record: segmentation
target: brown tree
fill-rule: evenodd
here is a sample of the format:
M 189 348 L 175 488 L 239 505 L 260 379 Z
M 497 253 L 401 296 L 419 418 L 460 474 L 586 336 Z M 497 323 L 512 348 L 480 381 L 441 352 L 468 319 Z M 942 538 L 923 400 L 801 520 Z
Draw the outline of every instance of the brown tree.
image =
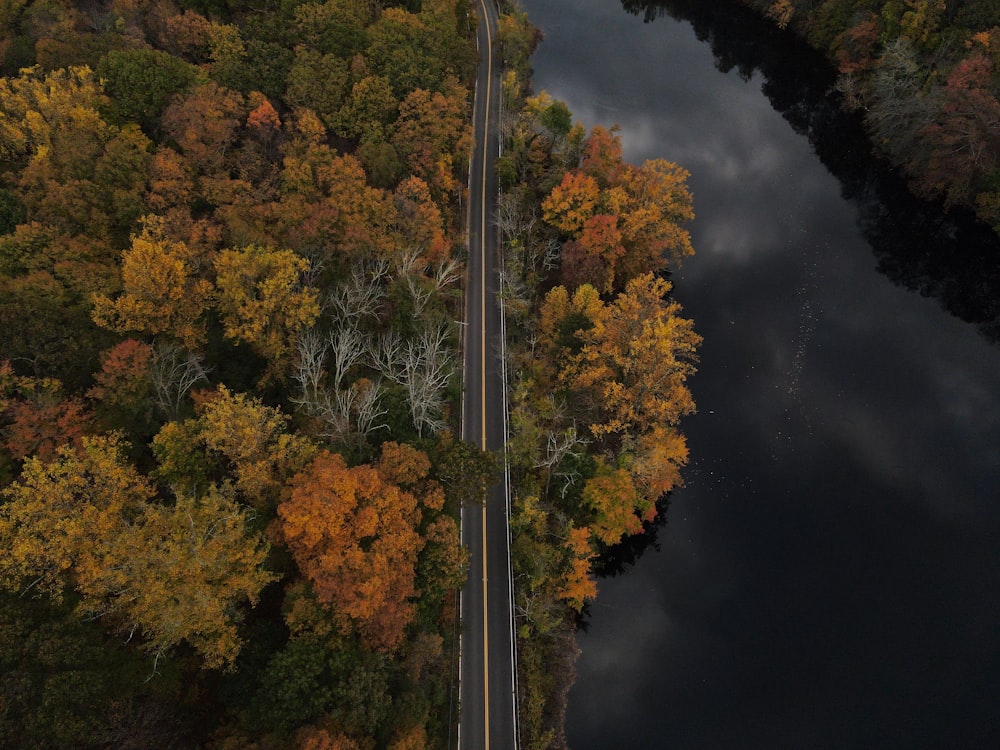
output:
M 415 497 L 387 480 L 371 466 L 348 467 L 341 456 L 323 451 L 306 469 L 291 480 L 289 497 L 278 507 L 282 533 L 301 571 L 310 580 L 319 601 L 330 608 L 342 627 L 355 626 L 368 644 L 379 650 L 392 651 L 400 645 L 407 627 L 414 617 L 415 571 L 417 556 L 424 542 L 417 530 L 421 516 Z

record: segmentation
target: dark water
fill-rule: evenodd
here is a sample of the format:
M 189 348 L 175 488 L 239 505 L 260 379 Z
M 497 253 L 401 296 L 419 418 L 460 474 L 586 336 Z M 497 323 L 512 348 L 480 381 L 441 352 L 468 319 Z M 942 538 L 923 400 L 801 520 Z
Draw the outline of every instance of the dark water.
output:
M 747 17 L 704 0 L 666 3 L 678 17 L 630 15 L 617 0 L 522 0 L 546 38 L 535 57 L 535 86 L 563 99 L 584 125 L 619 123 L 628 159 L 668 158 L 690 168 L 697 218 L 691 228 L 697 253 L 675 277 L 678 297 L 704 337 L 700 370 L 692 384 L 700 412 L 685 423 L 692 454 L 685 488 L 676 492 L 656 544 L 626 574 L 602 580 L 581 645 L 578 682 L 570 694 L 568 737 L 574 750 L 623 748 L 1000 748 L 1000 348 L 997 344 L 1000 242 L 903 196 L 896 181 L 873 165 L 855 127 L 822 98 L 831 82 L 811 54 Z

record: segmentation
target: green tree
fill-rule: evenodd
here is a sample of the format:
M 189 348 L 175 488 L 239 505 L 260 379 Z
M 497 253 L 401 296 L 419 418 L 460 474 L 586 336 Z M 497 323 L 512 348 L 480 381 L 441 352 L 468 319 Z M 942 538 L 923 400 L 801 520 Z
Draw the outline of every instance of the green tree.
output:
M 96 70 L 105 90 L 111 98 L 108 112 L 111 120 L 121 125 L 133 122 L 142 126 L 146 132 L 153 132 L 164 109 L 172 97 L 181 92 L 197 80 L 200 74 L 197 67 L 167 53 L 151 49 L 110 50 L 100 61 Z

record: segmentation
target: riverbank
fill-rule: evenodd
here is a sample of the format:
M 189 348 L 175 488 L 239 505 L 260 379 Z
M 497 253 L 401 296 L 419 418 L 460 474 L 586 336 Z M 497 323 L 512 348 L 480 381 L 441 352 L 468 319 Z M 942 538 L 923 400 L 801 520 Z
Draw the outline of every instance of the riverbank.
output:
M 844 109 L 861 113 L 879 153 L 904 171 L 916 196 L 942 201 L 945 208 L 966 207 L 1000 234 L 1000 5 L 977 1 L 900 3 L 893 0 L 859 3 L 848 0 L 831 0 L 818 4 L 801 0 L 737 0 L 779 27 L 793 32 L 826 56 L 839 73 L 835 86 Z M 642 3 L 648 9 L 657 3 Z
M 502 194 L 497 216 L 504 256 L 503 294 L 512 346 L 509 354 L 511 429 L 508 457 L 514 491 L 511 525 L 519 647 L 519 676 L 522 740 L 527 748 L 564 748 L 565 699 L 573 681 L 574 633 L 582 609 L 597 595 L 593 564 L 606 550 L 643 531 L 660 513 L 659 501 L 679 484 L 689 454 L 679 423 L 695 409 L 687 381 L 694 373 L 701 339 L 673 296 L 667 276 L 694 252 L 685 225 L 694 217 L 686 169 L 661 158 L 634 165 L 624 161 L 618 129 L 576 124 L 569 109 L 543 92 L 530 95 L 529 56 L 539 36 L 523 13 L 510 8 L 500 21 L 500 41 L 506 63 L 504 151 L 496 166 Z

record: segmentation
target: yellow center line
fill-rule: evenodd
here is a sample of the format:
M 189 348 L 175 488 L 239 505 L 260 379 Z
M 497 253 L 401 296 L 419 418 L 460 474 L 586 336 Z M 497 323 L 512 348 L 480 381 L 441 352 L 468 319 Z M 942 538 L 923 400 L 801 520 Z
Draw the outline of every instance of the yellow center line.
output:
M 481 271 L 481 433 L 482 450 L 486 450 L 486 327 L 485 323 L 486 295 L 485 271 L 486 261 L 486 216 L 487 158 L 492 71 L 492 44 L 486 0 L 480 0 L 487 31 L 487 80 L 484 104 L 483 150 L 481 182 L 481 216 L 480 239 Z M 482 520 L 483 609 L 484 663 L 484 692 L 485 750 L 489 750 L 489 669 L 488 665 L 489 645 L 488 622 L 487 565 L 487 539 L 486 506 L 484 501 Z

